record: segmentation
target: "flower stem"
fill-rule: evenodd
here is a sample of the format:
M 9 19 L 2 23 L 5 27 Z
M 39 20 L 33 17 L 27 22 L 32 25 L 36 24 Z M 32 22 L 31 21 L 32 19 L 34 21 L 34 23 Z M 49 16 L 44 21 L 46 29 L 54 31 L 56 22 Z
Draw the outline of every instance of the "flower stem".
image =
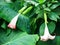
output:
M 47 17 L 46 12 L 44 12 L 44 16 L 45 24 L 47 24 Z

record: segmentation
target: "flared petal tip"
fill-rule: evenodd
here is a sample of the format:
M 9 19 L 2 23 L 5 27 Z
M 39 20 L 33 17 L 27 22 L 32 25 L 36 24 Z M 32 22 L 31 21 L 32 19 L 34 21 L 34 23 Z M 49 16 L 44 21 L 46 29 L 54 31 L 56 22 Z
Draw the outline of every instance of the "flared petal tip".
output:
M 16 29 L 16 26 L 11 24 L 9 24 L 8 27 L 12 29 Z
M 43 36 L 42 35 L 40 40 L 43 41 L 47 41 L 48 40 L 48 36 L 47 38 Z
M 51 40 L 55 39 L 56 36 L 51 36 L 49 37 Z

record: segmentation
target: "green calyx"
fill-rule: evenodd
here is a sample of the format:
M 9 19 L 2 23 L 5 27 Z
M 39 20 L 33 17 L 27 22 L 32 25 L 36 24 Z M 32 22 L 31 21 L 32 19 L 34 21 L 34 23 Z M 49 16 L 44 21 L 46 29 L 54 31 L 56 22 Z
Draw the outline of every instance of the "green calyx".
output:
M 24 15 L 28 13 L 33 7 L 34 6 L 31 6 L 27 8 L 27 6 L 26 6 L 22 8 L 18 11 L 18 12 Z
M 21 13 L 28 7 L 26 6 L 25 6 L 18 11 L 20 13 Z
M 22 13 L 23 15 L 28 13 L 33 7 L 34 6 L 31 6 L 29 7 Z
M 44 12 L 44 16 L 45 24 L 47 24 L 48 23 L 47 18 L 46 12 Z

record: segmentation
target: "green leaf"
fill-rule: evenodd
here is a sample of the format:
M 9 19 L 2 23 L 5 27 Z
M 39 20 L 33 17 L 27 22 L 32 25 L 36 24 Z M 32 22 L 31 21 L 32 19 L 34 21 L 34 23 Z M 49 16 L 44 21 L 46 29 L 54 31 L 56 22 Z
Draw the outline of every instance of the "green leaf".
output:
M 28 17 L 21 15 L 20 15 L 17 22 L 17 28 L 23 30 L 21 31 L 25 31 L 29 33 L 30 33 L 30 26 L 29 22 L 30 22 Z
M 59 11 L 60 7 L 59 7 L 54 10 L 53 11 L 59 15 L 60 15 L 60 9 Z
M 49 32 L 52 33 L 54 32 L 56 26 L 54 22 L 49 22 L 48 25 Z
M 6 27 L 6 25 L 7 27 L 6 22 L 2 22 L 4 23 L 0 26 L 4 29 L 8 28 Z
M 60 7 L 60 3 L 56 4 L 53 4 L 50 8 L 50 9 L 54 9 L 58 7 L 59 5 Z
M 58 18 L 59 20 L 59 15 L 53 12 L 50 12 L 48 16 L 51 20 L 57 21 Z
M 36 23 L 36 19 L 34 18 L 33 18 L 30 23 L 31 25 L 31 33 L 35 33 L 37 27 Z
M 44 10 L 48 11 L 52 11 L 48 8 L 44 8 Z
M 35 45 L 39 38 L 40 37 L 36 34 L 32 35 L 28 35 L 26 32 L 14 31 L 11 30 L 11 33 L 9 35 L 5 35 L 7 34 L 2 30 L 0 30 L 0 44 L 3 45 Z M 1 34 L 2 34 L 2 35 L 1 36 Z
M 25 2 L 33 5 L 38 6 L 40 4 L 36 2 L 37 1 L 29 0 L 25 0 Z
M 47 0 L 39 0 L 37 1 L 41 4 L 45 2 Z
M 25 35 L 27 35 L 27 33 L 26 32 L 14 31 L 10 29 L 10 30 L 9 34 L 5 33 L 7 32 L 1 29 L 0 30 L 0 44 L 4 44 L 5 43 L 16 39 L 21 37 Z M 9 30 L 8 28 L 7 30 Z M 2 35 L 1 36 L 1 34 L 2 34 Z
M 58 45 L 60 45 L 60 36 L 57 36 L 55 40 L 57 44 Z
M 8 22 L 9 22 L 13 19 L 11 18 L 14 18 L 17 14 L 18 13 L 8 7 L 6 6 L 0 6 L 0 17 L 7 21 Z M 30 32 L 30 29 L 29 18 L 23 15 L 20 15 L 17 22 L 17 28 L 23 31 Z
M 44 34 L 45 27 L 45 23 L 41 24 L 41 25 L 39 29 L 39 34 L 42 35 Z
M 37 16 L 37 20 L 39 18 L 43 18 L 44 16 L 43 17 L 44 11 L 45 10 L 41 10 L 38 6 L 35 10 L 36 14 L 39 14 Z
M 52 34 L 54 31 L 56 26 L 54 22 L 49 22 L 48 25 L 49 32 Z M 39 29 L 39 34 L 42 35 L 44 34 L 45 26 L 44 22 L 43 25 L 42 23 Z
M 38 42 L 38 36 L 36 35 L 26 35 L 20 38 L 18 38 L 14 40 L 8 42 L 4 44 L 1 45 L 35 45 L 36 43 L 37 40 Z
M 50 2 L 54 3 L 58 3 L 58 0 L 53 0 Z

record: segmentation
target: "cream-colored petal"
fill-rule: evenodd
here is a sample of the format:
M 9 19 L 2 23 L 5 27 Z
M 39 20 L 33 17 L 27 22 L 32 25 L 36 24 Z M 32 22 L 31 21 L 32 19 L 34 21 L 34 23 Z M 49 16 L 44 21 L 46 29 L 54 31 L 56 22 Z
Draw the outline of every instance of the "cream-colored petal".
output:
M 49 39 L 51 39 L 51 40 L 55 39 L 55 36 L 49 35 Z
M 49 35 L 49 32 L 47 24 L 45 25 L 45 29 L 44 33 L 45 35 Z
M 48 28 L 46 23 L 45 27 L 44 34 L 45 35 L 41 36 L 41 40 L 44 41 L 46 41 L 50 38 L 48 37 L 49 33 Z
M 15 29 L 16 28 L 16 24 L 18 17 L 20 14 L 17 14 L 11 21 L 8 25 L 9 28 Z
M 39 40 L 46 41 L 49 39 L 47 35 L 41 36 L 41 39 Z

